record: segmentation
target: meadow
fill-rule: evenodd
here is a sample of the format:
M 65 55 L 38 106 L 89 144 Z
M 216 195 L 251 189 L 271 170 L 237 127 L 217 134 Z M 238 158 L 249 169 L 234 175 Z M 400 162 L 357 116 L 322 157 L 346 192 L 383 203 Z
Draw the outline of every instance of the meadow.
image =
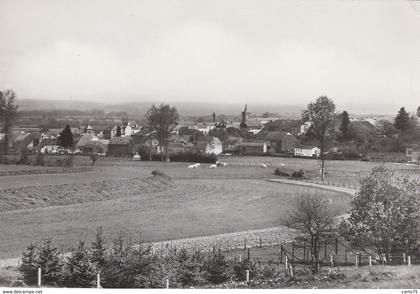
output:
M 284 169 L 289 172 L 302 168 L 312 179 L 318 176 L 319 162 L 314 160 L 262 157 L 224 157 L 219 160 L 229 163 L 226 168 L 210 169 L 208 164 L 202 164 L 199 169 L 187 169 L 187 163 L 139 162 L 135 161 L 100 158 L 92 170 L 69 173 L 44 173 L 0 176 L 0 220 L 1 226 L 0 259 L 19 257 L 26 246 L 33 240 L 38 240 L 47 235 L 53 236 L 58 245 L 64 252 L 68 251 L 81 239 L 91 240 L 96 227 L 102 226 L 109 239 L 123 232 L 130 237 L 147 241 L 159 241 L 220 234 L 277 227 L 281 225 L 281 218 L 287 213 L 294 198 L 305 190 L 312 189 L 324 194 L 335 205 L 345 212 L 352 197 L 347 194 L 266 181 L 275 177 L 274 170 L 284 164 Z M 349 161 L 327 161 L 327 179 L 357 183 L 359 177 L 368 173 L 378 163 Z M 397 172 L 414 175 L 419 175 L 419 167 L 398 164 L 385 164 Z M 160 170 L 172 178 L 170 179 L 150 176 L 153 170 Z M 0 165 L 0 172 L 16 169 L 13 165 Z M 261 163 L 267 164 L 269 168 L 262 168 Z M 291 237 L 285 232 L 284 239 Z

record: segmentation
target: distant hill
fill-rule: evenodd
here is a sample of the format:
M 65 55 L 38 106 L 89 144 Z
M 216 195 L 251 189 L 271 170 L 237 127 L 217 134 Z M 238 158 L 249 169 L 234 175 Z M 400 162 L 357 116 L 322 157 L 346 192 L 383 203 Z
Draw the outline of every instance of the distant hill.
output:
M 117 112 L 124 111 L 132 115 L 142 115 L 149 109 L 153 102 L 132 102 L 116 104 L 111 104 L 94 102 L 70 100 L 46 100 L 24 99 L 19 99 L 19 110 L 55 110 L 60 109 L 83 110 L 89 110 L 96 109 L 108 112 L 112 111 Z M 215 111 L 217 115 L 221 114 L 230 115 L 240 115 L 244 108 L 244 105 L 238 104 L 217 104 L 193 102 L 171 102 L 170 104 L 176 107 L 182 116 L 209 116 Z M 261 114 L 265 112 L 277 113 L 283 117 L 288 118 L 294 118 L 299 117 L 304 106 L 294 105 L 290 105 L 248 104 L 248 111 L 253 114 Z

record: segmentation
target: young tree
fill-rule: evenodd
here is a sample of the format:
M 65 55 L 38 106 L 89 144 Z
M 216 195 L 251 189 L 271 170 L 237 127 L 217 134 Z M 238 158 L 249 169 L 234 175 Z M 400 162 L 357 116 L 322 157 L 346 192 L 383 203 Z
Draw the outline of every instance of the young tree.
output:
M 90 257 L 91 261 L 95 264 L 98 271 L 99 272 L 101 272 L 104 268 L 106 261 L 106 257 L 105 252 L 106 250 L 105 245 L 105 241 L 103 237 L 103 231 L 102 227 L 98 227 L 96 230 L 95 235 L 95 240 L 91 243 L 90 252 Z
M 3 126 L 2 132 L 5 134 L 4 151 L 7 156 L 10 145 L 11 137 L 11 130 L 14 122 L 18 114 L 17 109 L 18 111 L 18 106 L 16 103 L 16 95 L 14 91 L 10 89 L 3 91 L 5 92 L 0 91 L 0 121 L 2 122 Z
M 321 96 L 314 101 L 307 105 L 307 109 L 303 111 L 302 117 L 303 121 L 307 122 L 307 121 L 311 122 L 310 132 L 316 140 L 318 140 L 320 144 L 321 173 L 321 179 L 324 180 L 324 165 L 326 141 L 330 135 L 332 135 L 334 128 L 334 123 L 337 116 L 335 112 L 336 107 L 332 100 L 325 96 Z
M 148 126 L 152 129 L 156 131 L 156 136 L 159 142 L 161 150 L 161 161 L 163 161 L 163 155 L 162 148 L 165 152 L 165 157 L 168 161 L 168 151 L 169 137 L 172 130 L 176 125 L 179 118 L 176 108 L 171 106 L 167 104 L 161 104 L 158 108 L 154 105 L 149 109 L 146 115 L 146 119 Z
M 19 270 L 22 274 L 23 276 L 23 280 L 25 284 L 30 286 L 38 284 L 37 283 L 37 274 L 38 270 L 37 265 L 37 251 L 36 253 L 37 248 L 36 245 L 33 241 L 27 248 L 25 252 L 23 254 L 22 262 L 19 268 Z
M 344 139 L 348 139 L 349 135 L 349 128 L 350 122 L 349 115 L 347 111 L 343 111 L 341 117 L 341 121 L 340 130 Z
M 411 129 L 412 127 L 412 123 L 409 115 L 406 111 L 404 107 L 401 107 L 396 117 L 395 116 L 394 124 L 395 128 L 401 131 L 406 131 Z
M 310 242 L 311 253 L 313 269 L 314 273 L 318 271 L 321 238 L 326 236 L 331 233 L 330 229 L 334 224 L 338 215 L 338 209 L 330 205 L 326 195 L 319 194 L 303 193 L 297 197 L 291 208 L 289 213 L 283 220 L 283 224 L 288 227 L 295 229 L 304 235 Z
M 73 147 L 73 143 L 74 143 L 73 139 L 73 135 L 72 133 L 69 125 L 65 125 L 67 126 L 61 131 L 58 139 L 59 143 L 59 145 L 66 148 L 70 148 Z
M 383 167 L 375 167 L 367 177 L 363 178 L 360 182 L 361 186 L 354 199 L 351 203 L 350 217 L 341 223 L 340 228 L 342 236 L 349 240 L 354 247 L 362 250 L 370 249 L 375 250 L 378 256 L 385 256 L 389 261 L 389 254 L 393 246 L 404 250 L 408 250 L 413 247 L 416 243 L 420 234 L 420 195 L 418 189 L 418 184 L 407 177 L 398 177 L 391 171 Z
M 52 244 L 52 239 L 48 237 L 43 240 L 42 244 L 38 247 L 36 261 L 36 267 L 41 268 L 42 272 L 42 285 L 56 285 L 61 281 L 62 265 L 59 258 L 58 249 Z
M 95 266 L 89 259 L 89 254 L 88 250 L 84 247 L 84 242 L 80 241 L 77 250 L 75 250 L 67 260 L 64 269 L 62 280 L 63 284 L 67 287 L 85 288 L 94 286 L 96 283 L 96 270 Z

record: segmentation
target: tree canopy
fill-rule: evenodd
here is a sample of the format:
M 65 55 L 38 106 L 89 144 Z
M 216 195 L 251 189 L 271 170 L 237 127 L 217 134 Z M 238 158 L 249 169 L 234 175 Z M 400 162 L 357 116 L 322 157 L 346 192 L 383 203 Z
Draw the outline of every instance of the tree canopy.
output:
M 6 155 L 9 148 L 10 143 L 10 139 L 12 126 L 18 114 L 18 106 L 16 103 L 16 94 L 12 89 L 8 89 L 4 91 L 0 91 L 0 120 L 3 125 L 2 131 L 5 135 L 4 148 Z
M 394 123 L 395 128 L 399 130 L 404 131 L 408 130 L 412 128 L 412 123 L 409 114 L 405 109 L 404 107 L 401 107 L 398 113 L 395 118 Z
M 398 177 L 391 171 L 383 167 L 378 167 L 373 169 L 369 175 L 361 180 L 361 184 L 360 188 L 351 204 L 350 217 L 343 221 L 340 227 L 342 236 L 349 240 L 352 246 L 359 249 L 372 249 L 380 256 L 385 255 L 387 260 L 392 247 L 396 247 L 404 250 L 408 250 L 416 244 L 420 231 L 420 195 L 418 189 L 418 184 L 406 177 Z
M 161 160 L 163 161 L 163 148 L 165 153 L 165 158 L 168 159 L 168 153 L 169 137 L 171 132 L 176 125 L 179 118 L 179 115 L 176 108 L 171 106 L 167 104 L 162 104 L 158 106 L 153 105 L 148 111 L 146 115 L 146 119 L 148 126 L 152 129 L 156 131 L 156 136 L 159 142 L 161 149 Z
M 65 125 L 67 126 L 61 131 L 58 139 L 59 145 L 66 148 L 70 148 L 73 147 L 74 139 L 73 140 L 73 135 L 72 133 L 69 125 Z
M 311 126 L 309 130 L 310 134 L 317 140 L 318 140 L 320 144 L 321 174 L 322 180 L 324 180 L 324 156 L 326 141 L 334 132 L 334 124 L 336 120 L 337 116 L 335 112 L 336 108 L 335 104 L 331 99 L 326 96 L 319 96 L 315 102 L 311 102 L 304 111 L 302 115 L 302 120 L 305 122 L 311 122 Z

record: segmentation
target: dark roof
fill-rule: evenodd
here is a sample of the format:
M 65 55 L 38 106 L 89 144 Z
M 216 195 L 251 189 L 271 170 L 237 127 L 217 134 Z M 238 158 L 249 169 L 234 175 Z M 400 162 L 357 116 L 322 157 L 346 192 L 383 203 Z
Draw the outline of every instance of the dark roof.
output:
M 320 148 L 316 146 L 304 145 L 298 145 L 296 146 L 294 147 L 296 148 L 303 149 L 307 149 Z
M 227 137 L 223 142 L 224 145 L 233 145 L 241 143 L 243 140 L 243 138 L 241 137 L 229 136 L 231 137 Z
M 93 138 L 96 138 L 91 134 L 83 134 L 79 140 L 76 145 L 76 147 L 83 147 L 89 142 L 93 140 Z
M 274 141 L 279 142 L 283 140 L 289 133 L 288 132 L 276 131 L 264 131 L 266 132 L 261 132 L 255 137 L 260 140 L 270 141 Z
M 132 138 L 130 137 L 114 137 L 109 141 L 109 145 L 127 145 L 131 143 L 132 142 Z
M 263 142 L 243 142 L 237 145 L 240 145 L 238 146 L 249 147 L 260 147 L 264 146 L 265 143 Z

